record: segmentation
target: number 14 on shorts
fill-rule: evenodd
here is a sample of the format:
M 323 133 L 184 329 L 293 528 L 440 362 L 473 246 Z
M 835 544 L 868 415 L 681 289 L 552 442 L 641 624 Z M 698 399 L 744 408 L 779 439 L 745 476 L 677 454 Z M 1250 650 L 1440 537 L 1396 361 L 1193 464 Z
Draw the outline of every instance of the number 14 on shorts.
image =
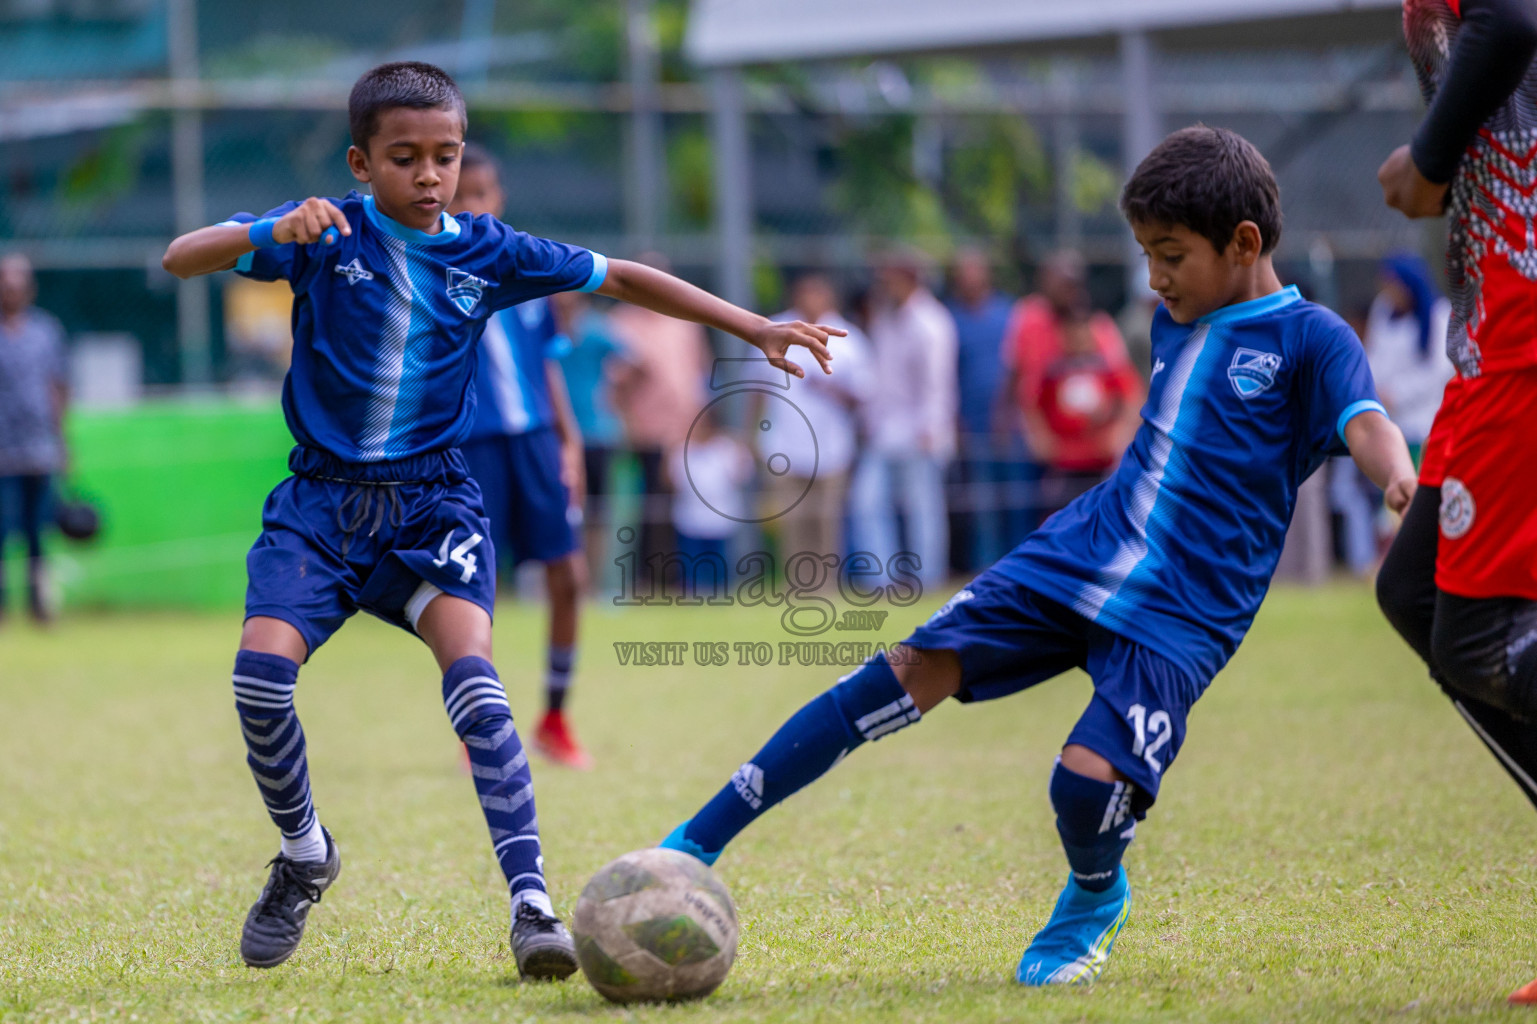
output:
M 451 562 L 462 568 L 459 581 L 467 583 L 473 578 L 478 564 L 476 556 L 470 552 L 484 540 L 480 533 L 470 533 L 466 540 L 451 548 L 456 530 L 451 529 L 441 543 L 438 556 L 432 563 L 441 569 Z

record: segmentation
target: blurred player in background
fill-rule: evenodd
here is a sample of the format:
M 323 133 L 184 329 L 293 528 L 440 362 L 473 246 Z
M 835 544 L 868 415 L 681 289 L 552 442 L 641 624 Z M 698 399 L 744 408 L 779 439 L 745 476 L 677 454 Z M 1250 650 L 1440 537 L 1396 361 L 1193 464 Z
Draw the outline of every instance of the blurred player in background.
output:
M 339 875 L 340 857 L 313 804 L 304 736 L 293 704 L 299 666 L 360 608 L 423 638 L 440 665 L 445 711 L 469 751 L 479 801 L 511 896 L 511 946 L 522 977 L 563 979 L 577 968 L 571 936 L 554 914 L 546 889 L 530 770 L 491 656 L 495 553 L 480 494 L 458 448 L 473 426 L 476 346 L 490 314 L 561 290 L 586 289 L 715 326 L 762 348 L 774 364 L 799 373 L 783 356 L 792 343 L 811 347 L 827 370 L 826 330 L 803 324 L 774 324 L 659 271 L 515 231 L 490 216 L 447 215 L 458 181 L 467 114 L 459 88 L 442 69 L 415 61 L 380 65 L 360 77 L 349 98 L 349 169 L 373 194 L 287 202 L 258 219 L 248 214 L 176 238 L 162 260 L 180 278 L 230 269 L 257 280 L 287 280 L 294 291 L 294 350 L 282 397 L 287 424 L 298 443 L 289 457 L 293 475 L 275 488 L 263 509 L 263 531 L 248 556 L 247 615 L 232 679 L 251 770 L 282 841 L 266 886 L 245 920 L 241 954 L 251 967 L 276 967 L 297 950 L 310 908 Z
M 1124 189 L 1121 204 L 1149 261 L 1149 283 L 1164 299 L 1153 327 L 1154 373 L 1141 427 L 1113 476 L 1069 505 L 957 594 L 887 658 L 879 654 L 800 710 L 695 816 L 676 828 L 662 843 L 712 864 L 730 840 L 765 811 L 828 771 L 858 746 L 914 723 L 949 696 L 967 702 L 1005 697 L 1077 667 L 1091 674 L 1096 692 L 1054 765 L 1048 788 L 1071 874 L 1054 910 L 1017 965 L 1016 980 L 1025 985 L 1088 983 L 1100 974 L 1130 909 L 1130 891 L 1121 860 L 1182 745 L 1188 711 L 1242 641 L 1276 568 L 1299 486 L 1332 453 L 1348 450 L 1396 509 L 1408 504 L 1415 473 L 1402 437 L 1378 404 L 1362 346 L 1342 319 L 1280 284 L 1270 260 L 1282 229 L 1278 189 L 1269 165 L 1253 146 L 1229 131 L 1196 126 L 1170 135 L 1143 161 Z
M 68 391 L 64 330 L 57 319 L 35 307 L 36 285 L 31 263 L 22 255 L 9 255 L 0 260 L 0 621 L 5 615 L 4 549 L 10 525 L 18 525 L 26 543 L 29 612 L 35 621 L 45 622 L 51 617 L 42 536 L 50 518 L 53 477 L 64 469 L 66 455 L 62 427 Z
M 502 565 L 513 567 L 530 559 L 544 564 L 549 615 L 545 712 L 534 733 L 533 748 L 556 763 L 586 769 L 591 761 L 576 739 L 564 714 L 575 662 L 580 604 L 586 572 L 580 541 L 584 486 L 583 444 L 558 360 L 570 343 L 558 330 L 549 300 L 540 298 L 488 316 L 479 346 L 476 371 L 476 416 L 462 452 L 483 496 L 485 512 Z M 463 149 L 458 189 L 449 213 L 500 218 L 505 211 L 505 195 L 494 159 L 484 148 L 468 142 Z
M 607 531 L 612 519 L 612 463 L 624 444 L 624 426 L 612 403 L 610 379 L 629 358 L 604 312 L 596 309 L 584 292 L 563 292 L 549 297 L 559 325 L 570 344 L 561 357 L 561 368 L 583 445 L 584 471 L 582 479 L 586 500 L 582 518 L 585 537 L 582 544 L 588 563 L 588 588 L 602 588 L 609 567 Z
M 1537 162 L 1532 159 L 1537 130 L 1537 0 L 1404 0 L 1404 27 L 1410 53 L 1429 107 L 1410 144 L 1395 149 L 1378 172 L 1387 203 L 1410 217 L 1449 217 L 1447 268 L 1453 309 L 1445 345 L 1458 374 L 1448 385 L 1423 453 L 1419 492 L 1378 575 L 1378 599 L 1390 622 L 1421 657 L 1460 713 L 1533 803 L 1537 804 L 1537 578 L 1537 298 L 1537 206 Z M 1537 1003 L 1537 981 L 1511 994 L 1511 1002 Z

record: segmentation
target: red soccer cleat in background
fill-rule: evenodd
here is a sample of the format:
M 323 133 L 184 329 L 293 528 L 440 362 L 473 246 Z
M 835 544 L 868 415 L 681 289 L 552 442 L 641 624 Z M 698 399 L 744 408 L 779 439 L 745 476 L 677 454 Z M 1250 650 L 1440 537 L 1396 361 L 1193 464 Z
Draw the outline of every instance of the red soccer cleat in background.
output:
M 548 710 L 538 725 L 533 738 L 534 749 L 544 757 L 558 764 L 583 770 L 591 768 L 591 759 L 574 737 L 561 711 Z
M 1511 994 L 1508 998 L 1508 1002 L 1514 1005 L 1537 1005 L 1537 980 L 1534 980 Z

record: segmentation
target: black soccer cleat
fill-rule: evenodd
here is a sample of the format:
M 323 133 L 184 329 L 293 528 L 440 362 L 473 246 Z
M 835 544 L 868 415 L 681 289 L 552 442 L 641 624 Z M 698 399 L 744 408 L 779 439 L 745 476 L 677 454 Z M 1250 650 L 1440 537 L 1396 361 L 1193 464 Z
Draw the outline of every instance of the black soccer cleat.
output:
M 241 954 L 246 965 L 255 968 L 270 968 L 284 963 L 297 949 L 301 941 L 310 907 L 321 900 L 321 894 L 336 880 L 340 870 L 339 851 L 329 832 L 322 828 L 327 844 L 328 855 L 325 861 L 317 863 L 295 861 L 281 854 L 268 863 L 272 869 L 263 892 L 249 912 L 242 931 Z
M 525 901 L 519 905 L 510 933 L 510 943 L 521 978 L 535 980 L 559 980 L 567 977 L 577 970 L 578 965 L 572 937 L 560 919 L 546 914 Z

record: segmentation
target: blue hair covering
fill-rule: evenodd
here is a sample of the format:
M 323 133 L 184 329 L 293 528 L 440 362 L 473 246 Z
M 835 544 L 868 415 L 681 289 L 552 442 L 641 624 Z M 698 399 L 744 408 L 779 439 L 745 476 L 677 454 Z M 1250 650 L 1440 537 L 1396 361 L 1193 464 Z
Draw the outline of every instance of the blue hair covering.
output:
M 1390 254 L 1383 260 L 1382 271 L 1400 283 L 1409 293 L 1413 301 L 1413 313 L 1419 326 L 1419 353 L 1422 360 L 1430 354 L 1434 307 L 1441 296 L 1431 277 L 1429 268 L 1423 258 L 1413 252 L 1399 251 Z

